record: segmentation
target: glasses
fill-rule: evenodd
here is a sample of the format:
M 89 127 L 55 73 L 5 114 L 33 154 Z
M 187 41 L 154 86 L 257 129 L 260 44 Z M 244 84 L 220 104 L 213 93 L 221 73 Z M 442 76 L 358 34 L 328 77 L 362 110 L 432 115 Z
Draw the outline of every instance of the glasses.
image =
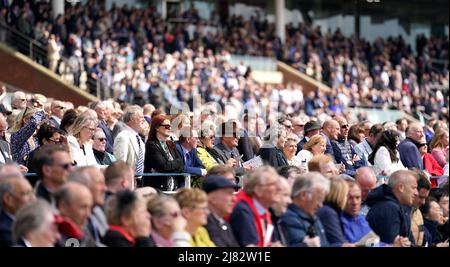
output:
M 83 127 L 89 130 L 87 131 L 94 132 L 95 132 L 96 128 L 95 128 Z
M 292 126 L 296 127 L 304 127 L 304 125 L 302 124 L 296 124 Z
M 427 146 L 427 144 L 425 143 L 420 144 L 418 145 L 419 149 L 421 147 Z
M 168 130 L 171 129 L 171 125 L 161 124 L 160 127 L 163 127 Z
M 55 164 L 55 165 L 60 167 L 64 169 L 64 170 L 68 170 L 71 166 L 72 167 L 76 165 L 73 163 L 66 163 L 64 164 Z
M 284 127 L 291 129 L 294 127 L 291 125 L 284 125 Z
M 98 140 L 100 142 L 104 142 L 108 139 L 104 138 L 99 138 L 95 139 Z
M 349 125 L 342 125 L 341 128 L 344 129 L 348 129 L 349 127 Z
M 56 107 L 55 108 L 55 109 L 59 109 L 63 110 L 66 108 L 62 106 L 58 106 Z
M 46 140 L 49 140 L 47 141 L 54 143 L 52 144 L 57 144 L 61 142 L 58 138 L 58 140 L 50 139 L 52 138 Z

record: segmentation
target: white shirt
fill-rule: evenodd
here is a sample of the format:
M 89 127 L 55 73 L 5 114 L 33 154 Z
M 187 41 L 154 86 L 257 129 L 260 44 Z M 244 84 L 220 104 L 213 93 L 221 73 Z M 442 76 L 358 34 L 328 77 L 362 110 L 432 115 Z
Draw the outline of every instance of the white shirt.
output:
M 378 150 L 375 155 L 374 162 L 374 170 L 376 175 L 380 175 L 389 176 L 394 172 L 398 170 L 404 170 L 406 169 L 403 165 L 400 159 L 399 153 L 400 152 L 396 151 L 398 160 L 397 162 L 392 162 L 389 152 L 386 147 L 382 146 L 378 149 Z
M 72 157 L 72 160 L 76 160 L 77 166 L 98 166 L 98 164 L 95 158 L 93 151 L 92 144 L 84 144 L 83 148 L 80 148 L 80 146 L 77 140 L 74 136 L 70 135 L 67 138 L 69 145 L 70 152 Z

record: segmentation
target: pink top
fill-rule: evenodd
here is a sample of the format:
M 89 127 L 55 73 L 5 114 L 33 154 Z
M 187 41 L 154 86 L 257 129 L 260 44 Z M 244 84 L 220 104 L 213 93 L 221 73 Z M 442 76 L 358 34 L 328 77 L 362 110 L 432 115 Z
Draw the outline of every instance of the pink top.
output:
M 444 167 L 446 163 L 446 158 L 443 149 L 436 147 L 431 152 L 434 158 L 438 163 L 441 167 Z

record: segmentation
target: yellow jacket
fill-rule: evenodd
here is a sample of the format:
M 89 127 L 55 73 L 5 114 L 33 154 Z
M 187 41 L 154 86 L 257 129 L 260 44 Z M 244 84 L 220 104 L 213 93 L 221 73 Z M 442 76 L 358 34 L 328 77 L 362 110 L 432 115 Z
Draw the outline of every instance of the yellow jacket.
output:
M 212 242 L 206 229 L 207 228 L 201 227 L 200 227 L 196 230 L 195 234 L 191 236 L 190 243 L 192 247 L 216 247 L 216 245 Z
M 211 156 L 206 149 L 200 146 L 198 146 L 197 149 L 197 154 L 200 160 L 201 160 L 207 171 L 214 166 L 218 164 L 216 160 Z

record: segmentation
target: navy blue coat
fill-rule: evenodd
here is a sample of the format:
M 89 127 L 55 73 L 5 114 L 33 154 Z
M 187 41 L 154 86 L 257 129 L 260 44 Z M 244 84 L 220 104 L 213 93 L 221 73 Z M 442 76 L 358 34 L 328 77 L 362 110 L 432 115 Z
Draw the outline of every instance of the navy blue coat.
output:
M 340 221 L 341 212 L 338 208 L 334 207 L 330 204 L 325 204 L 322 208 L 317 211 L 316 215 L 320 220 L 325 230 L 325 233 L 328 241 L 332 247 L 338 247 L 342 246 L 342 244 L 347 242 L 347 241 L 344 235 L 341 220 Z
M 324 153 L 329 155 L 332 156 L 333 160 L 335 161 L 334 149 L 333 149 L 331 141 L 326 135 L 322 133 L 321 135 L 324 137 L 327 143 L 326 144 L 326 149 Z
M 10 247 L 13 245 L 12 234 L 12 228 L 13 222 L 12 218 L 7 215 L 3 210 L 0 210 L 0 247 Z
M 205 167 L 199 158 L 197 153 L 197 149 L 196 148 L 192 149 L 189 153 L 190 157 L 190 159 L 187 163 L 184 156 L 184 153 L 180 143 L 176 143 L 176 149 L 180 156 L 183 160 L 184 166 L 184 172 L 185 172 L 198 176 L 202 176 L 201 169 L 205 169 Z
M 305 145 L 307 141 L 305 137 L 303 137 L 303 138 L 297 145 L 297 149 L 296 154 L 300 152 L 303 148 L 304 144 Z
M 325 247 L 329 246 L 329 244 L 322 223 L 318 217 L 312 217 L 307 214 L 299 207 L 292 203 L 288 205 L 287 211 L 283 214 L 279 220 L 280 229 L 284 238 L 285 238 L 286 246 L 295 247 L 301 246 L 302 247 L 307 246 L 303 242 L 304 238 L 313 230 L 316 236 L 319 236 L 320 238 L 321 247 Z
M 416 145 L 412 139 L 408 138 L 407 138 L 401 142 L 398 146 L 398 149 L 402 163 L 405 167 L 409 168 L 413 168 L 414 167 L 419 169 L 422 170 L 424 169 L 423 165 L 423 161 L 420 155 L 420 153 Z
M 102 129 L 104 133 L 107 140 L 106 147 L 106 151 L 111 154 L 113 154 L 113 149 L 114 141 L 113 137 L 112 132 L 108 127 L 104 121 L 100 120 L 98 124 L 98 127 Z
M 352 165 L 350 165 L 344 157 L 340 148 L 337 141 L 332 140 L 331 143 L 335 160 L 336 163 L 343 163 L 345 166 L 345 174 L 346 174 L 353 177 L 356 175 L 356 169 L 365 166 L 365 160 L 364 158 L 357 161 Z M 357 154 L 353 148 L 352 146 L 351 148 L 351 155 L 352 159 Z
M 403 237 L 408 237 L 410 241 L 414 244 L 414 239 L 411 232 L 411 217 L 410 208 L 406 208 L 400 204 L 389 186 L 384 184 L 372 190 L 369 194 L 366 202 L 371 208 L 368 213 L 366 218 L 370 226 L 376 234 L 380 236 L 381 242 L 392 244 L 396 236 L 399 235 Z

